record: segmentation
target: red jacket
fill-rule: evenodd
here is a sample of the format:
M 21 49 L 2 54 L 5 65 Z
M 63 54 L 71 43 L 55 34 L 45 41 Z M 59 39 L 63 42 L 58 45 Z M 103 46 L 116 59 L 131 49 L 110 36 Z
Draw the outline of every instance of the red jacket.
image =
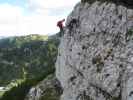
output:
M 66 20 L 62 19 L 64 20 L 61 20 L 57 22 L 57 26 L 60 28 L 63 28 L 64 27 L 63 22 Z

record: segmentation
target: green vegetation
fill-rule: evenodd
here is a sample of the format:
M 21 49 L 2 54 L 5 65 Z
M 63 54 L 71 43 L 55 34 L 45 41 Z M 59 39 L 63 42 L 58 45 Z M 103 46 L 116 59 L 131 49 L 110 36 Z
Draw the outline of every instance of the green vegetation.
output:
M 8 87 L 9 88 L 8 90 L 4 92 L 0 92 L 0 94 L 2 97 L 0 100 L 24 100 L 25 96 L 28 92 L 31 87 L 35 85 L 39 82 L 41 81 L 50 74 L 54 73 L 55 71 L 55 69 L 54 65 L 56 60 L 57 52 L 58 49 L 57 48 L 59 43 L 59 39 L 57 35 L 49 37 L 48 39 L 48 36 L 34 35 L 27 35 L 29 36 L 15 37 L 14 37 L 3 39 L 0 40 L 0 84 L 2 86 Z
M 0 84 L 1 86 L 9 84 L 12 81 L 18 79 L 23 79 L 24 77 L 30 79 L 35 78 L 41 75 L 47 71 L 46 69 L 53 67 L 54 63 L 56 59 L 57 51 L 57 47 L 59 43 L 59 40 L 55 38 L 50 39 L 46 39 L 48 38 L 47 36 L 35 35 L 28 35 L 30 36 L 14 37 L 8 38 L 0 40 L 0 78 Z
M 133 40 L 133 30 L 130 30 L 127 32 L 125 37 L 127 42 L 130 40 Z
M 59 100 L 60 96 L 60 94 L 53 88 L 48 88 L 44 91 L 48 91 L 45 93 L 46 94 L 42 96 L 40 100 Z
M 3 48 L 8 48 L 13 47 L 11 48 L 15 47 L 14 48 L 18 47 L 18 48 L 25 44 L 26 43 L 32 42 L 35 41 L 46 41 L 48 38 L 48 36 L 44 35 L 46 36 L 33 34 L 32 36 L 32 34 L 30 35 L 17 37 L 16 35 L 16 37 L 12 37 L 1 39 L 0 40 L 0 47 Z
M 92 64 L 96 65 L 97 69 L 97 72 L 101 72 L 104 65 L 104 62 L 100 54 L 98 55 L 93 58 L 92 59 Z
M 53 69 L 54 70 L 49 70 L 45 73 L 43 74 L 45 75 L 40 75 L 42 76 L 38 77 L 31 79 L 27 79 L 20 82 L 22 83 L 16 83 L 17 85 L 12 87 L 9 91 L 5 92 L 0 100 L 24 100 L 25 97 L 28 93 L 30 88 L 33 86 L 37 85 L 37 83 L 38 83 L 44 79 L 49 75 L 52 73 L 54 73 L 55 70 Z
M 36 88 L 36 91 L 39 90 L 41 91 L 41 97 L 40 95 L 39 100 L 59 100 L 61 95 L 63 92 L 62 88 L 59 82 L 55 77 L 55 74 L 52 74 L 48 76 L 34 88 Z M 31 98 L 29 94 L 26 98 L 26 100 L 30 100 L 28 99 Z M 34 90 L 34 95 L 36 93 Z

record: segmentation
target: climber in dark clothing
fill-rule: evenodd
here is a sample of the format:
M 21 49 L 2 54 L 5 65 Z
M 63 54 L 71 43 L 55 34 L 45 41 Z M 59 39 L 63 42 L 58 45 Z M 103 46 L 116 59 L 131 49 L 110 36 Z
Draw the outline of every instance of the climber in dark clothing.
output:
M 61 37 L 64 31 L 63 29 L 64 27 L 63 22 L 66 20 L 64 19 L 57 22 L 57 28 L 58 26 L 60 30 L 59 34 L 60 32 L 60 37 Z
M 73 30 L 71 29 L 75 26 L 76 27 L 78 27 L 79 23 L 79 20 L 74 18 L 69 22 L 70 23 L 66 26 L 70 29 L 68 30 Z
M 79 25 L 79 20 L 75 18 L 71 19 L 72 20 L 68 23 L 67 28 L 69 29 L 70 33 L 70 35 L 73 35 L 71 33 L 73 30 L 73 29 L 78 27 Z

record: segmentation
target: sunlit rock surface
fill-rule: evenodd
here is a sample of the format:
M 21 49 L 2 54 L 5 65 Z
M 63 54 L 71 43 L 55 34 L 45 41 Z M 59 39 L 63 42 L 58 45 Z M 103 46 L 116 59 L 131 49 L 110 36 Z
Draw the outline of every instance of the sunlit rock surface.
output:
M 61 100 L 133 100 L 133 30 L 132 32 L 133 26 L 133 9 L 127 7 L 122 5 L 116 5 L 115 3 L 107 2 L 109 3 L 103 2 L 98 1 L 91 4 L 87 3 L 78 3 L 75 7 L 71 14 L 69 15 L 67 19 L 65 31 L 59 47 L 58 57 L 56 63 L 56 75 L 60 82 L 63 88 L 63 95 L 61 96 Z

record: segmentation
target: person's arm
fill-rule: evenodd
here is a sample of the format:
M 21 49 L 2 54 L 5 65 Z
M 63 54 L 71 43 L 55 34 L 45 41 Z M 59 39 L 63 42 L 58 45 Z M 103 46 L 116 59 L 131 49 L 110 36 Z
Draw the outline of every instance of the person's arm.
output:
M 61 21 L 64 22 L 66 20 L 64 19 Z

